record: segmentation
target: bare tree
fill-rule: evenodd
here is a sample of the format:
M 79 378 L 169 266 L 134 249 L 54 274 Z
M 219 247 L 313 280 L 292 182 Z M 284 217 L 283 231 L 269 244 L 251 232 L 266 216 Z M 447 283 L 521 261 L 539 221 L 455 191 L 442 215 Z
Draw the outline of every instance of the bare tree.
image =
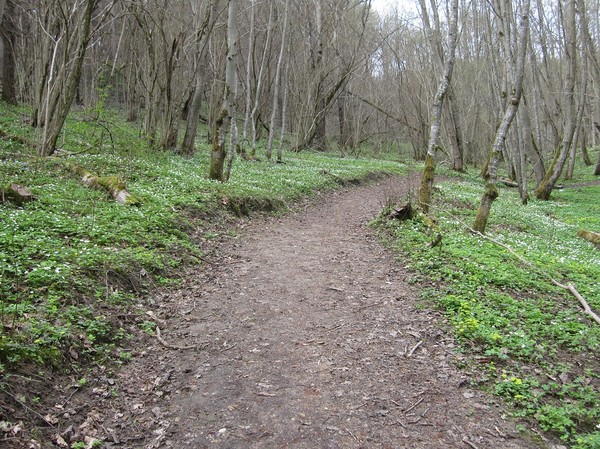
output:
M 195 151 L 195 140 L 200 116 L 201 104 L 206 74 L 206 69 L 208 42 L 209 34 L 215 20 L 217 0 L 209 0 L 209 4 L 206 7 L 204 18 L 196 33 L 197 49 L 194 74 L 195 80 L 194 87 L 186 119 L 186 128 L 184 137 L 181 148 L 181 154 L 190 155 Z
M 439 147 L 441 122 L 444 100 L 450 85 L 455 59 L 455 53 L 457 41 L 458 13 L 458 0 L 452 0 L 451 7 L 447 38 L 448 44 L 448 50 L 444 64 L 444 68 L 432 106 L 431 117 L 432 117 L 430 131 L 429 141 L 424 170 L 421 180 L 419 192 L 419 205 L 427 214 L 431 201 L 431 196 L 434 180 L 437 154 Z M 429 23 L 428 13 L 424 0 L 419 0 L 421 8 L 423 23 L 427 33 L 431 34 L 433 31 Z M 432 53 L 439 54 L 436 41 L 430 38 L 430 42 L 432 49 Z
M 567 71 L 565 82 L 564 91 L 565 95 L 564 99 L 565 117 L 562 144 L 560 148 L 556 150 L 554 159 L 551 166 L 535 192 L 537 199 L 548 200 L 553 189 L 562 172 L 569 153 L 572 142 L 575 129 L 576 116 L 575 109 L 575 82 L 577 74 L 577 37 L 576 14 L 576 0 L 567 0 L 564 16 L 564 39 L 565 53 L 567 61 Z
M 238 0 L 228 0 L 228 7 L 227 32 L 227 48 L 225 82 L 225 86 L 221 111 L 216 121 L 213 137 L 211 153 L 211 161 L 209 175 L 210 179 L 217 180 L 222 182 L 227 180 L 229 176 L 224 170 L 225 160 L 227 153 L 227 135 L 230 129 L 234 112 L 234 98 L 235 86 L 237 82 L 236 69 L 238 50 L 238 43 L 237 20 Z M 232 147 L 229 152 L 233 152 Z
M 49 55 L 49 62 L 44 80 L 43 90 L 40 91 L 42 95 L 39 99 L 39 112 L 43 118 L 43 128 L 39 142 L 38 153 L 43 156 L 48 156 L 54 153 L 57 141 L 76 94 L 77 89 L 81 75 L 81 71 L 88 44 L 92 35 L 91 23 L 93 14 L 100 0 L 76 0 L 72 2 L 61 2 L 59 9 L 55 10 L 49 22 L 52 29 L 44 29 Z M 39 22 L 40 27 L 45 25 Z M 110 4 L 105 11 L 110 9 Z
M 3 0 L 0 4 L 0 32 L 2 41 L 3 53 L 2 78 L 2 99 L 8 103 L 13 105 L 17 104 L 16 76 L 15 47 L 16 35 L 15 18 L 15 0 Z
M 288 16 L 289 16 L 289 0 L 285 0 L 283 16 L 283 25 L 280 46 L 275 75 L 272 98 L 271 115 L 270 120 L 269 133 L 266 148 L 266 157 L 270 160 L 272 156 L 273 140 L 274 139 L 276 122 L 281 86 L 282 70 L 287 42 Z
M 523 89 L 523 81 L 525 69 L 525 59 L 528 46 L 530 0 L 524 0 L 521 6 L 519 29 L 518 33 L 516 66 L 514 67 L 511 92 L 504 116 L 496 135 L 488 167 L 488 173 L 484 191 L 473 226 L 473 230 L 483 233 L 485 230 L 493 201 L 499 196 L 496 185 L 498 178 L 498 171 L 500 160 L 505 148 L 505 143 L 508 132 L 519 107 Z M 509 0 L 504 0 L 504 12 L 508 13 Z M 512 67 L 512 62 L 508 60 L 507 65 Z M 509 21 L 509 16 L 504 18 Z

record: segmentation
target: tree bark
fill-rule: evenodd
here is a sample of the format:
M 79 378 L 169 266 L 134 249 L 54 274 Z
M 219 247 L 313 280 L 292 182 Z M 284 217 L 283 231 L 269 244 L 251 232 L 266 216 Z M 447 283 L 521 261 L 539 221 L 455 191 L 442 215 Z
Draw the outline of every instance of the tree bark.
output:
M 200 114 L 206 69 L 208 38 L 212 24 L 216 11 L 216 0 L 210 0 L 210 3 L 207 7 L 203 22 L 199 28 L 197 33 L 198 47 L 196 60 L 195 79 L 194 88 L 186 118 L 186 128 L 181 150 L 181 154 L 191 156 L 195 151 L 195 142 Z
M 584 114 L 586 102 L 588 82 L 588 55 L 586 47 L 586 40 L 582 39 L 582 73 L 581 90 L 577 114 L 573 139 L 571 146 L 570 159 L 567 167 L 567 171 L 565 175 L 565 179 L 573 179 L 575 164 L 577 156 L 577 148 L 584 132 L 583 128 L 584 124 Z
M 281 86 L 282 69 L 287 39 L 288 20 L 289 10 L 289 0 L 285 0 L 284 8 L 282 33 L 280 49 L 278 57 L 274 82 L 273 91 L 273 97 L 268 139 L 266 149 L 266 156 L 268 160 L 271 160 L 277 113 L 279 101 L 279 97 Z
M 256 89 L 254 96 L 254 104 L 250 116 L 252 135 L 252 140 L 251 155 L 256 156 L 256 148 L 258 136 L 257 127 L 256 127 L 258 118 L 257 117 L 262 91 L 267 63 L 267 57 L 270 50 L 271 44 L 273 24 L 274 2 L 270 2 L 268 23 L 267 28 L 267 34 L 265 43 L 262 54 L 260 67 L 257 80 Z
M 533 166 L 534 173 L 536 180 L 536 188 L 543 179 L 545 174 L 544 162 L 541 155 L 535 143 L 535 140 L 531 126 L 530 114 L 527 101 L 524 101 L 519 110 L 519 123 L 522 134 L 523 144 L 526 156 Z
M 237 81 L 236 78 L 236 69 L 238 49 L 237 15 L 238 5 L 238 0 L 229 0 L 228 7 L 227 30 L 227 44 L 226 67 L 224 96 L 222 105 L 221 112 L 216 122 L 213 137 L 209 178 L 215 180 L 223 182 L 227 180 L 229 176 L 224 170 L 225 160 L 227 153 L 227 134 L 230 130 L 232 122 L 235 85 Z
M 418 202 L 421 209 L 428 214 L 430 205 L 435 174 L 436 159 L 439 146 L 442 113 L 444 100 L 451 82 L 454 65 L 457 40 L 458 18 L 458 0 L 452 0 L 450 22 L 448 30 L 448 52 L 445 63 L 443 73 L 438 86 L 432 107 L 430 133 L 427 153 L 425 163 L 425 167 L 421 179 Z M 432 31 L 429 25 L 424 0 L 420 0 L 424 23 L 429 33 Z M 432 51 L 436 52 L 436 45 L 434 41 L 429 41 L 432 47 Z
M 555 153 L 553 162 L 544 179 L 537 188 L 535 192 L 537 198 L 543 200 L 548 200 L 555 185 L 562 172 L 569 153 L 572 142 L 575 129 L 575 81 L 577 73 L 577 53 L 576 41 L 577 35 L 575 0 L 568 0 L 566 3 L 566 9 L 564 21 L 566 57 L 568 66 L 565 84 L 565 110 L 566 108 L 562 145 Z
M 528 46 L 529 24 L 529 12 L 530 0 L 525 0 L 522 5 L 521 18 L 519 25 L 517 57 L 514 73 L 513 83 L 511 95 L 502 121 L 497 131 L 491 154 L 490 162 L 488 166 L 488 176 L 474 223 L 472 228 L 477 232 L 484 233 L 493 202 L 499 195 L 496 185 L 498 178 L 498 169 L 500 162 L 500 158 L 505 147 L 505 142 L 509 129 L 518 109 L 522 94 L 524 73 L 525 69 L 525 58 Z M 511 60 L 506 62 L 511 65 Z
M 15 9 L 14 0 L 7 1 L 5 6 L 1 4 L 3 11 L 0 11 L 0 31 L 3 47 L 2 85 L 2 99 L 12 105 L 17 105 L 16 70 L 15 47 L 16 38 L 15 15 Z

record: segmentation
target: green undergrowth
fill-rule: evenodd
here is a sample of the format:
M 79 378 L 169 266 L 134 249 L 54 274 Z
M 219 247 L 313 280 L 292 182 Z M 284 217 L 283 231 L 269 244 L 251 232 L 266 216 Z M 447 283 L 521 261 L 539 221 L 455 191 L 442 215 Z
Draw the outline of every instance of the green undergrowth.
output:
M 72 115 L 59 142 L 59 157 L 39 158 L 27 143 L 35 141 L 35 133 L 27 123 L 28 111 L 0 104 L 0 188 L 15 183 L 26 186 L 37 199 L 21 207 L 0 201 L 0 375 L 26 364 L 67 368 L 90 361 L 101 362 L 122 352 L 120 346 L 132 330 L 125 325 L 132 315 L 144 315 L 143 296 L 152 287 L 174 284 L 182 266 L 201 263 L 202 245 L 192 235 L 204 235 L 196 229 L 210 228 L 212 235 L 223 217 L 244 215 L 254 211 L 282 211 L 295 201 L 341 185 L 365 179 L 376 173 L 399 173 L 404 169 L 398 163 L 337 157 L 322 153 L 284 153 L 284 164 L 236 160 L 230 182 L 222 184 L 208 180 L 209 145 L 200 143 L 196 156 L 189 158 L 147 149 L 147 144 L 139 138 L 140 130 L 107 111 L 83 111 Z M 85 187 L 71 168 L 73 163 L 100 177 L 117 176 L 142 203 L 136 206 L 124 206 L 113 201 L 105 192 Z
M 509 247 L 532 264 L 533 268 L 523 263 L 501 246 L 466 230 L 472 224 L 483 188 L 482 183 L 468 175 L 439 184 L 432 213 L 435 220 L 434 228 L 421 216 L 402 222 L 386 219 L 383 213 L 375 223 L 393 237 L 394 246 L 410 260 L 410 267 L 417 273 L 416 277 L 431 284 L 421 292 L 423 300 L 444 310 L 467 361 L 464 368 L 471 372 L 475 381 L 512 405 L 516 416 L 536 420 L 541 429 L 555 433 L 575 449 L 600 449 L 600 326 L 584 314 L 576 298 L 550 282 L 548 275 L 564 284 L 572 283 L 595 311 L 600 313 L 600 252 L 594 245 L 576 236 L 581 227 L 600 233 L 600 185 L 554 191 L 551 202 L 530 201 L 528 206 L 522 206 L 515 189 L 501 189 L 501 196 L 494 204 L 486 235 Z M 442 235 L 441 245 L 429 246 L 438 234 Z

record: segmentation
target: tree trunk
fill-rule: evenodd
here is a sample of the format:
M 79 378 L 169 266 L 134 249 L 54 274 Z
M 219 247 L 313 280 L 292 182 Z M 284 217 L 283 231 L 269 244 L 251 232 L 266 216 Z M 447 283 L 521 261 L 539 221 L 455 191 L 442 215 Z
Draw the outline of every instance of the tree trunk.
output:
M 587 133 L 584 128 L 582 132 L 581 148 L 582 158 L 584 162 L 584 164 L 588 167 L 592 165 L 593 164 L 590 158 L 589 153 L 587 149 Z
M 227 47 L 226 64 L 225 85 L 223 101 L 220 115 L 216 121 L 213 137 L 209 178 L 223 182 L 228 179 L 228 175 L 224 171 L 225 159 L 227 155 L 227 134 L 230 129 L 234 112 L 233 108 L 234 102 L 234 95 L 236 80 L 236 69 L 238 49 L 237 15 L 238 5 L 238 0 L 229 0 L 228 5 L 227 34 Z
M 281 83 L 282 71 L 282 67 L 284 59 L 284 54 L 286 46 L 289 9 L 289 0 L 285 0 L 284 10 L 283 25 L 280 49 L 277 62 L 273 91 L 273 97 L 268 139 L 266 149 L 266 156 L 268 160 L 271 160 L 277 113 Z
M 255 53 L 255 37 L 256 8 L 255 1 L 251 0 L 249 5 L 250 11 L 249 39 L 248 48 L 248 52 L 246 64 L 245 89 L 246 89 L 245 96 L 245 115 L 242 136 L 243 141 L 242 146 L 244 146 L 248 141 L 248 130 L 250 125 L 252 106 L 252 84 L 251 86 L 253 64 L 254 60 L 253 57 Z M 245 148 L 242 148 L 242 153 L 245 153 Z
M 198 47 L 196 60 L 195 79 L 195 84 L 188 110 L 186 120 L 186 128 L 181 150 L 181 154 L 191 156 L 195 151 L 195 142 L 200 114 L 206 69 L 208 40 L 211 23 L 216 14 L 216 0 L 211 0 L 207 8 L 203 22 L 199 28 L 196 37 L 198 41 Z
M 534 173 L 536 180 L 536 188 L 543 179 L 545 174 L 545 169 L 543 160 L 539 151 L 537 148 L 533 134 L 528 105 L 525 100 L 519 109 L 519 123 L 522 135 L 525 154 L 533 166 Z
M 0 13 L 1 33 L 3 48 L 2 87 L 2 99 L 8 103 L 13 105 L 17 105 L 16 72 L 15 49 L 15 35 L 16 31 L 15 26 L 15 6 L 13 1 L 8 1 L 3 9 L 3 13 Z
M 256 156 L 256 148 L 258 136 L 256 125 L 258 120 L 257 115 L 260 104 L 262 89 L 264 82 L 265 72 L 267 64 L 267 57 L 270 50 L 272 34 L 273 24 L 274 2 L 270 2 L 268 23 L 267 28 L 267 34 L 265 43 L 262 54 L 260 67 L 257 80 L 256 90 L 254 96 L 254 104 L 250 115 L 250 119 L 252 128 L 252 144 L 251 155 Z
M 430 205 L 435 174 L 436 159 L 439 146 L 442 113 L 444 100 L 451 81 L 454 65 L 457 40 L 458 18 L 458 0 L 452 0 L 450 24 L 448 30 L 448 52 L 442 76 L 432 106 L 430 134 L 424 170 L 421 180 L 418 199 L 419 205 L 424 212 L 428 214 Z M 431 33 L 428 21 L 424 0 L 420 1 L 424 22 L 429 33 Z M 430 41 L 433 51 L 435 52 L 436 43 Z
M 284 140 L 286 129 L 287 122 L 286 117 L 287 117 L 288 101 L 288 94 L 289 90 L 288 86 L 289 72 L 289 64 L 287 64 L 285 68 L 283 83 L 283 95 L 281 115 L 281 123 L 280 138 L 278 146 L 277 155 L 277 163 L 282 163 Z M 290 46 L 288 43 L 288 50 Z M 600 167 L 600 161 L 599 164 Z
M 525 67 L 525 58 L 528 46 L 529 24 L 529 12 L 530 0 L 525 0 L 522 6 L 517 45 L 518 44 L 516 64 L 511 95 L 502 121 L 497 131 L 491 154 L 490 162 L 488 166 L 488 176 L 484 190 L 473 226 L 473 229 L 477 232 L 484 233 L 493 202 L 499 195 L 496 185 L 498 178 L 498 169 L 501 156 L 505 148 L 505 142 L 509 129 L 518 109 L 522 94 L 522 90 Z M 506 64 L 512 64 L 512 61 L 508 60 Z M 509 21 L 508 16 L 503 19 Z
M 576 120 L 574 136 L 571 145 L 570 157 L 565 179 L 573 179 L 574 174 L 574 170 L 577 154 L 577 148 L 584 132 L 583 128 L 584 126 L 584 113 L 586 102 L 588 82 L 588 59 L 586 45 L 586 41 L 585 38 L 582 42 L 582 72 L 581 91 Z
M 448 114 L 449 112 L 448 128 L 450 144 L 450 152 L 452 159 L 452 170 L 460 172 L 464 171 L 464 167 L 463 156 L 464 152 L 463 145 L 462 130 L 460 126 L 460 114 L 457 100 L 454 97 L 452 86 L 450 86 L 447 104 L 448 104 Z
M 569 153 L 575 129 L 575 98 L 574 94 L 575 86 L 575 81 L 577 73 L 576 67 L 577 51 L 576 43 L 577 33 L 575 0 L 568 0 L 566 3 L 566 10 L 564 20 L 565 40 L 566 56 L 568 65 L 565 83 L 565 107 L 566 111 L 565 118 L 564 134 L 562 142 L 562 147 L 556 150 L 553 162 L 545 177 L 536 190 L 535 194 L 538 199 L 548 200 L 555 185 L 562 172 Z

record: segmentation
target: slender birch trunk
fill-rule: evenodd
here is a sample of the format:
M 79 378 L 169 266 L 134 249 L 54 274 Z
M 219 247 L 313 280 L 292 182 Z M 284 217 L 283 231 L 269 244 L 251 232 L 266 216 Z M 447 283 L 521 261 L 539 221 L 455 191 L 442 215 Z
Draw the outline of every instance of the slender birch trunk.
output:
M 234 111 L 234 98 L 235 86 L 237 82 L 236 77 L 236 67 L 238 52 L 238 43 L 237 20 L 238 0 L 229 0 L 228 5 L 227 34 L 227 50 L 226 63 L 225 86 L 222 106 L 221 111 L 215 123 L 211 153 L 211 161 L 209 175 L 210 179 L 217 180 L 222 182 L 228 180 L 229 174 L 224 171 L 225 159 L 227 155 L 227 134 L 230 130 Z
M 266 40 L 261 59 L 261 63 L 257 81 L 253 107 L 250 115 L 252 134 L 251 156 L 256 156 L 256 149 L 258 134 L 256 126 L 257 122 L 257 115 L 260 103 L 262 89 L 264 82 L 264 73 L 266 69 L 267 61 L 267 57 L 270 50 L 273 24 L 273 20 L 274 2 L 270 2 L 269 15 Z
M 279 101 L 279 96 L 281 81 L 281 75 L 287 39 L 288 18 L 289 8 L 289 0 L 285 0 L 284 8 L 283 27 L 282 31 L 281 44 L 276 69 L 273 91 L 273 97 L 269 132 L 266 150 L 266 156 L 268 160 L 271 160 L 277 113 Z
M 476 218 L 473 225 L 473 229 L 478 232 L 484 233 L 491 209 L 492 204 L 499 194 L 496 185 L 498 178 L 498 170 L 501 156 L 505 148 L 505 143 L 508 132 L 512 122 L 517 112 L 521 99 L 523 87 L 523 81 L 525 69 L 525 59 L 528 46 L 529 26 L 529 16 L 530 0 L 524 0 L 522 6 L 517 45 L 518 45 L 516 66 L 514 72 L 512 89 L 503 119 L 497 131 L 492 149 L 484 192 L 481 198 Z
M 422 175 L 419 193 L 419 205 L 425 213 L 428 213 L 431 201 L 432 191 L 434 181 L 437 153 L 440 146 L 440 140 L 441 120 L 444 101 L 451 81 L 454 65 L 457 40 L 458 16 L 458 0 L 452 0 L 450 21 L 448 31 L 448 52 L 444 66 L 444 70 L 438 86 L 432 107 L 430 133 L 424 171 Z M 424 23 L 426 23 L 427 31 L 431 32 L 424 0 L 420 0 Z M 436 54 L 436 49 L 432 42 L 432 51 Z

